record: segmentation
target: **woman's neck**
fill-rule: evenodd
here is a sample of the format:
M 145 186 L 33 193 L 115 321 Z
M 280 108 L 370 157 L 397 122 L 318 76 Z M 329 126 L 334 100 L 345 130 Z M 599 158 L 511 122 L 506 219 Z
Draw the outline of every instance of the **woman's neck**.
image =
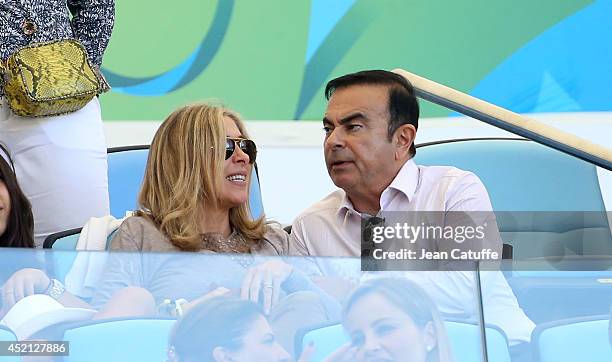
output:
M 222 235 L 225 237 L 229 237 L 232 231 L 229 220 L 229 210 L 223 209 L 216 209 L 212 210 L 206 210 L 202 212 L 202 216 L 199 223 L 199 230 L 201 234 L 210 233 L 217 233 Z

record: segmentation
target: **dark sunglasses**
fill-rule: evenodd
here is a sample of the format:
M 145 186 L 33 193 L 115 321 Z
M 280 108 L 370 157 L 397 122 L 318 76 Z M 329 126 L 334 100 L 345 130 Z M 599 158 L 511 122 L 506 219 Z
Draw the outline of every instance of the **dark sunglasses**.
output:
M 252 164 L 256 161 L 257 151 L 256 145 L 253 141 L 248 139 L 232 138 L 227 137 L 226 140 L 225 151 L 226 149 L 225 156 L 226 160 L 230 158 L 234 154 L 236 147 L 236 143 L 238 146 L 245 154 L 249 156 L 249 163 Z

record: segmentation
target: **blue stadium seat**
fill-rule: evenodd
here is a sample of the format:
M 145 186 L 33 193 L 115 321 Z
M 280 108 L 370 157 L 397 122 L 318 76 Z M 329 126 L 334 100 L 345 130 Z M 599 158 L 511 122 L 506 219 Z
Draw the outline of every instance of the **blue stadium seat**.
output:
M 74 261 L 77 256 L 77 252 L 75 252 L 82 228 L 77 228 L 49 235 L 46 239 L 44 244 L 44 248 L 51 248 L 55 251 L 47 255 L 48 260 L 51 260 L 51 264 L 53 267 L 52 273 L 54 277 L 59 280 L 63 280 L 72 267 Z M 108 235 L 107 240 L 107 249 L 116 231 L 116 230 Z
M 8 328 L 4 326 L 0 325 L 0 341 L 5 342 L 12 342 L 17 341 L 17 339 L 13 331 L 12 331 Z M 17 362 L 21 361 L 20 357 L 18 356 L 0 356 L 0 362 Z M 3 352 L 6 352 L 6 348 L 5 351 Z
M 137 199 L 143 179 L 149 148 L 148 144 L 143 146 L 135 146 L 111 148 L 108 149 L 108 180 L 111 215 L 117 218 L 124 218 L 126 211 L 137 210 Z
M 315 362 L 323 361 L 327 356 L 349 341 L 349 338 L 346 334 L 341 324 L 329 324 L 301 330 L 296 335 L 295 347 L 296 355 L 298 355 L 311 343 L 313 343 L 315 348 L 315 352 L 310 361 Z
M 78 228 L 51 234 L 45 239 L 44 248 L 51 248 L 55 250 L 66 250 L 68 251 L 76 249 L 81 232 L 82 228 Z M 117 231 L 116 229 L 108 235 L 107 240 L 107 247 Z
M 416 163 L 426 165 L 448 165 L 474 172 L 482 181 L 488 190 L 494 210 L 509 211 L 605 211 L 596 169 L 594 165 L 537 143 L 518 139 L 473 139 L 471 140 L 456 140 L 428 143 L 417 146 Z
M 82 228 L 76 228 L 52 234 L 47 237 L 43 245 L 44 248 L 51 248 L 57 250 L 75 250 L 77 245 L 80 234 Z
M 450 321 L 445 321 L 446 327 L 454 357 L 456 362 L 465 362 L 482 361 L 481 331 L 479 326 L 475 324 Z M 340 324 L 332 324 L 302 331 L 296 335 L 296 351 L 300 352 L 312 342 L 315 347 L 315 354 L 310 361 L 315 362 L 323 361 L 327 356 L 349 340 Z M 487 340 L 488 361 L 493 362 L 510 362 L 510 355 L 508 350 L 506 337 L 498 328 L 490 327 L 485 328 Z
M 534 142 L 517 139 L 472 139 L 434 142 L 417 146 L 416 163 L 426 165 L 449 165 L 473 172 L 482 180 L 490 196 L 493 208 L 496 212 L 502 238 L 513 247 L 513 258 L 520 259 L 539 257 L 574 255 L 612 255 L 612 239 L 595 166 L 591 164 Z
M 482 360 L 481 331 L 479 326 L 475 324 L 446 321 L 445 324 L 456 362 L 460 362 L 477 361 Z M 507 339 L 505 335 L 498 327 L 488 326 L 485 328 L 488 359 L 489 362 L 509 362 L 511 361 L 507 343 Z
M 135 146 L 108 148 L 108 177 L 111 214 L 117 218 L 121 218 L 125 216 L 126 211 L 136 210 L 138 207 L 137 200 L 143 178 L 148 155 L 149 145 Z M 259 184 L 256 165 L 251 178 L 249 203 L 253 217 L 257 218 L 263 215 L 263 206 Z
M 532 335 L 532 344 L 535 350 L 534 354 L 539 362 L 570 362 L 578 361 L 601 362 L 607 362 L 612 361 L 612 343 L 609 335 L 610 321 L 608 316 L 589 318 L 573 319 L 542 324 L 537 326 Z
M 165 361 L 167 354 L 167 347 L 169 334 L 175 322 L 171 319 L 123 319 L 119 320 L 103 320 L 83 323 L 66 330 L 63 340 L 70 342 L 70 355 L 64 358 L 64 362 L 79 361 L 97 362 L 120 361 L 140 362 L 159 361 Z

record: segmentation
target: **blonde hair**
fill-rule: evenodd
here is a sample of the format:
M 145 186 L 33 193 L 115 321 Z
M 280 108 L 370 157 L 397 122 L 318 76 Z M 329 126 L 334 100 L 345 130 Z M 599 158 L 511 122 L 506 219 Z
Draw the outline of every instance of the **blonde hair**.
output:
M 237 113 L 219 106 L 201 103 L 185 106 L 176 110 L 169 115 L 157 131 L 150 148 L 142 187 L 139 197 L 139 202 L 142 209 L 138 214 L 151 220 L 174 245 L 183 250 L 196 251 L 201 249 L 201 238 L 198 226 L 200 218 L 204 216 L 205 207 L 218 207 L 219 192 L 223 178 L 226 133 L 224 122 L 225 115 L 233 120 L 244 138 L 249 138 L 244 125 Z M 248 203 L 229 209 L 230 225 L 244 236 L 246 240 L 254 244 L 262 240 L 264 236 L 264 216 L 252 221 Z M 249 174 L 246 182 L 250 182 Z

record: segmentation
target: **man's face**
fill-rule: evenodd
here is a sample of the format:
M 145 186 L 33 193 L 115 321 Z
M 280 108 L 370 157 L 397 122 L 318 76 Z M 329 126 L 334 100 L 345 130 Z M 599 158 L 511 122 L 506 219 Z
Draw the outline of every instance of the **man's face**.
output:
M 348 195 L 365 194 L 371 195 L 380 194 L 390 183 L 398 172 L 394 156 L 396 148 L 393 142 L 388 141 L 388 130 L 389 116 L 388 105 L 389 89 L 385 86 L 356 85 L 339 89 L 335 91 L 329 101 L 323 122 L 325 134 L 324 149 L 326 165 L 330 176 L 335 185 L 343 189 Z

